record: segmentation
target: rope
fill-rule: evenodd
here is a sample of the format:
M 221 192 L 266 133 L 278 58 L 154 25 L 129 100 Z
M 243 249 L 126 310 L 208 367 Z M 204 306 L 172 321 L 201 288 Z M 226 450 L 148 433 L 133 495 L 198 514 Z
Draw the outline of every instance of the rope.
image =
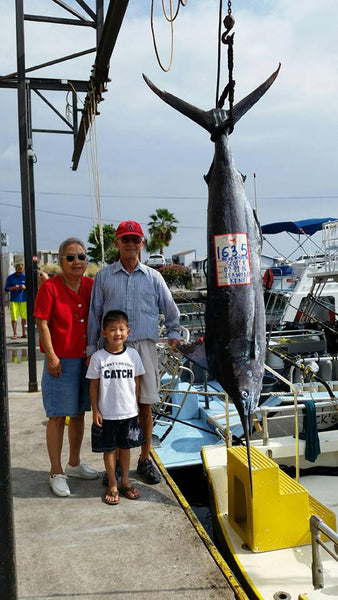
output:
M 93 223 L 93 228 L 95 233 L 94 199 L 95 196 L 96 205 L 97 219 L 99 230 L 99 238 L 101 249 L 101 256 L 102 264 L 104 264 L 104 242 L 101 209 L 100 190 L 98 169 L 96 123 L 97 106 L 96 97 L 93 89 L 88 109 L 89 115 L 89 125 L 86 136 L 86 153 L 88 173 Z M 84 103 L 79 97 L 72 83 L 70 81 L 70 85 L 73 91 L 84 107 Z M 70 111 L 70 106 L 67 100 L 66 110 Z M 88 152 L 88 147 L 90 147 L 90 152 Z
M 96 203 L 97 217 L 98 224 L 99 230 L 99 238 L 101 250 L 101 261 L 103 265 L 105 263 L 104 248 L 104 242 L 103 229 L 101 209 L 100 192 L 100 186 L 98 170 L 97 136 L 96 121 L 95 117 L 97 113 L 97 104 L 94 99 L 94 95 L 93 94 L 90 109 L 91 107 L 91 117 L 90 121 L 91 125 L 90 128 L 92 132 L 92 143 L 90 144 L 92 161 L 92 169 L 94 184 L 94 191 Z
M 186 6 L 188 0 L 177 0 L 177 7 L 174 15 L 173 12 L 173 0 L 169 0 L 170 16 L 168 16 L 166 9 L 164 0 L 162 0 L 162 11 L 166 20 L 170 23 L 170 58 L 168 67 L 163 66 L 162 62 L 160 58 L 157 46 L 155 30 L 154 25 L 154 0 L 152 0 L 151 5 L 151 29 L 154 49 L 158 64 L 163 71 L 167 72 L 171 69 L 173 61 L 174 43 L 174 30 L 173 23 L 177 17 L 181 6 Z

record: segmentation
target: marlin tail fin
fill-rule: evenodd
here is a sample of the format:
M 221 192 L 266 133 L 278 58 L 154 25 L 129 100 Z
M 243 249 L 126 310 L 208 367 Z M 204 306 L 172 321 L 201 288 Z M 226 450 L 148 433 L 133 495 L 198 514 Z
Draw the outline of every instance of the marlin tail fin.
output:
M 278 75 L 281 66 L 280 63 L 277 69 L 268 79 L 252 92 L 233 107 L 231 118 L 229 112 L 219 108 L 208 111 L 204 111 L 165 91 L 159 90 L 143 73 L 143 77 L 148 86 L 165 102 L 207 130 L 212 135 L 227 129 L 231 131 L 234 124 L 261 98 L 270 87 Z

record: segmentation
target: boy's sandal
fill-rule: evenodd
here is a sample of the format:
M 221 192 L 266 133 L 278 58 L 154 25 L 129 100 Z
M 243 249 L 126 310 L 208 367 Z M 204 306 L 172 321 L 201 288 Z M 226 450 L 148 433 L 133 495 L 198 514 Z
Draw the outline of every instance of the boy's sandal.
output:
M 132 500 L 137 499 L 140 497 L 140 491 L 134 487 L 130 486 L 131 487 L 122 487 L 120 488 L 120 492 L 127 498 Z
M 110 505 L 116 505 L 120 503 L 119 491 L 117 489 L 113 491 L 106 489 L 105 493 L 103 496 L 102 501 L 107 504 Z M 113 499 L 117 497 L 116 501 Z

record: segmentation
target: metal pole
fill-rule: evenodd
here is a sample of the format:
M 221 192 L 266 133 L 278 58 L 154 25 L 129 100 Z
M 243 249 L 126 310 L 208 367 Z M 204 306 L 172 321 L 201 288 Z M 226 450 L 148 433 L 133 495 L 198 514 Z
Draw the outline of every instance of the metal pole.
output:
M 256 173 L 253 174 L 254 180 L 254 192 L 255 206 L 256 214 L 258 214 L 257 198 L 256 181 Z
M 311 537 L 312 547 L 312 580 L 314 589 L 321 589 L 324 587 L 323 566 L 321 559 L 320 552 L 320 531 L 318 528 L 318 524 L 320 523 L 320 519 L 315 515 L 313 515 L 310 520 Z
M 29 175 L 33 165 L 29 165 L 28 151 L 29 147 L 27 118 L 29 97 L 27 91 L 29 84 L 25 78 L 24 20 L 23 0 L 16 0 L 16 19 L 17 53 L 18 93 L 18 118 L 19 138 L 22 205 L 23 232 L 25 263 L 25 269 L 27 285 L 27 323 L 28 345 L 29 392 L 35 392 L 38 390 L 35 348 L 35 325 L 33 316 L 34 298 L 33 265 L 34 248 L 36 248 L 36 238 L 35 225 L 34 202 L 32 195 L 33 189 L 33 182 Z
M 104 20 L 104 0 L 96 0 L 96 48 L 97 50 L 100 41 L 103 28 Z
M 38 287 L 37 284 L 37 264 L 38 260 L 37 253 L 36 228 L 35 209 L 35 199 L 34 176 L 34 170 L 35 154 L 32 154 L 33 150 L 32 129 L 31 98 L 31 91 L 29 86 L 27 89 L 27 132 L 28 140 L 27 138 L 28 147 L 31 151 L 28 155 L 28 168 L 29 192 L 31 227 L 32 261 L 33 259 L 32 268 L 32 278 L 33 302 L 35 299 Z M 32 342 L 32 347 L 31 351 L 34 352 L 34 358 L 35 356 L 35 332 L 33 337 L 34 338 L 28 338 L 28 347 Z M 33 330 L 35 331 L 35 325 Z
M 0 583 L 1 597 L 7 600 L 17 600 L 17 594 L 16 571 L 15 562 L 15 546 L 13 512 L 13 508 L 11 484 L 9 430 L 8 407 L 8 394 L 6 360 L 5 333 L 4 287 L 2 276 L 1 243 L 0 246 L 0 283 L 1 287 L 0 294 L 0 406 L 0 518 Z

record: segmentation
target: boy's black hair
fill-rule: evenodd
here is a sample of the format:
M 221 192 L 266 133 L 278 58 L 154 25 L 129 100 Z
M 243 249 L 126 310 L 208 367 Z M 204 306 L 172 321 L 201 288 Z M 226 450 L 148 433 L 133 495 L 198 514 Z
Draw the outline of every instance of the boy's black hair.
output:
M 105 315 L 103 321 L 102 328 L 105 329 L 108 324 L 108 323 L 112 322 L 125 321 L 128 326 L 128 316 L 124 311 L 120 310 L 109 310 Z

